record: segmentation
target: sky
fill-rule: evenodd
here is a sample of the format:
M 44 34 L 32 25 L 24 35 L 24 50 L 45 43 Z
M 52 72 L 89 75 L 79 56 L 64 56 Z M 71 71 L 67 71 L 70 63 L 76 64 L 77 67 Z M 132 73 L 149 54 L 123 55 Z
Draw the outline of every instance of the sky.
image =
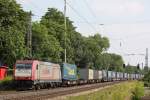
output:
M 150 1 L 148 0 L 67 0 L 67 15 L 74 23 L 74 24 L 77 28 L 76 30 L 85 36 L 94 35 L 95 33 L 99 33 L 103 36 L 105 36 L 109 38 L 110 42 L 110 47 L 108 51 L 108 52 L 112 53 L 116 53 L 122 55 L 125 62 L 127 64 L 137 65 L 139 63 L 140 65 L 145 64 L 145 56 L 143 55 L 138 55 L 130 56 L 126 54 L 145 54 L 146 50 L 146 48 L 150 48 L 150 15 L 149 11 L 150 9 L 150 5 L 149 7 Z M 47 8 L 51 8 L 52 7 L 56 8 L 61 11 L 63 11 L 64 4 L 64 0 L 17 0 L 18 3 L 20 3 L 24 10 L 28 11 L 32 11 L 33 14 L 32 19 L 34 21 L 38 21 L 44 14 L 47 10 Z

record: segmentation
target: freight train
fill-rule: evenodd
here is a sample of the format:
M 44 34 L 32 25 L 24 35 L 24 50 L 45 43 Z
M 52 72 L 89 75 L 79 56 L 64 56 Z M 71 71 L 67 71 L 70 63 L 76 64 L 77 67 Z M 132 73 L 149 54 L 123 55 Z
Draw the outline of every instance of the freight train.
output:
M 15 65 L 14 68 L 14 78 L 16 85 L 17 88 L 26 89 L 34 89 L 49 88 L 63 86 L 68 86 L 84 84 L 88 84 L 102 82 L 114 81 L 125 80 L 141 79 L 144 76 L 141 74 L 136 74 L 134 73 L 132 74 L 120 72 L 111 71 L 103 70 L 95 70 L 87 68 L 77 68 L 77 66 L 73 64 L 64 63 L 62 64 L 56 64 L 49 62 L 45 62 L 37 60 L 18 60 Z

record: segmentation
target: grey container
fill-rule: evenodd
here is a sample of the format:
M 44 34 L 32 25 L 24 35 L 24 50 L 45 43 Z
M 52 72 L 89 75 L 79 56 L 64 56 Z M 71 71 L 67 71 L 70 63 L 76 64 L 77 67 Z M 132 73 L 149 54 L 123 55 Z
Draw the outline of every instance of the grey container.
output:
M 88 69 L 86 68 L 84 69 L 79 69 L 79 79 L 86 80 L 93 80 L 94 78 L 94 71 L 92 69 Z
M 97 70 L 93 70 L 94 74 L 93 80 L 94 79 L 99 79 L 99 71 Z
M 102 70 L 102 78 L 105 79 L 107 78 L 107 71 L 106 70 Z
M 120 78 L 123 79 L 123 72 L 120 72 Z
M 116 72 L 114 71 L 112 71 L 112 78 L 115 79 L 116 77 Z
M 131 79 L 134 79 L 134 74 L 131 74 Z
M 127 79 L 128 78 L 128 74 L 126 73 L 124 73 L 124 78 Z
M 108 80 L 111 80 L 112 78 L 112 71 L 108 71 Z
M 102 78 L 102 71 L 100 70 L 93 70 L 94 72 L 94 78 L 92 79 L 101 80 Z
M 117 79 L 120 79 L 120 72 L 117 72 L 117 76 L 116 74 Z

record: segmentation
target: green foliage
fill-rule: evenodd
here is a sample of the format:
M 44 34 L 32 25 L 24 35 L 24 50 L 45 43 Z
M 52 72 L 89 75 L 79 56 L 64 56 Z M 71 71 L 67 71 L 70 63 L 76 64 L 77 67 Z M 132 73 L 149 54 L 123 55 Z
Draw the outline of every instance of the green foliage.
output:
M 135 88 L 132 93 L 133 94 L 132 99 L 133 100 L 142 100 L 140 99 L 144 94 L 144 85 L 140 83 L 137 83 Z
M 0 80 L 0 90 L 6 90 L 6 91 L 10 90 L 14 90 L 15 89 L 14 84 L 13 77 L 11 76 L 7 76 L 4 80 Z
M 32 41 L 33 57 L 41 60 L 45 59 L 53 62 L 60 62 L 60 56 L 62 49 L 60 46 L 60 45 L 59 41 L 53 36 L 54 35 L 48 34 L 48 29 L 43 25 L 39 23 L 35 22 L 34 24 L 33 22 L 32 29 L 33 35 L 32 39 L 33 37 Z
M 150 71 L 148 71 L 148 73 L 144 75 L 143 82 L 144 80 L 144 85 L 148 87 L 150 87 Z
M 127 65 L 125 68 L 125 72 L 132 73 L 142 73 L 142 70 L 138 69 L 137 66 L 135 66 Z
M 0 0 L 0 60 L 1 62 L 6 64 L 10 66 L 12 66 L 14 63 L 16 59 L 20 59 L 24 57 L 26 55 L 25 38 L 25 34 L 27 23 L 27 19 L 28 13 L 22 10 L 20 6 L 20 5 L 17 4 L 15 0 Z
M 5 78 L 5 79 L 0 81 L 0 84 L 6 84 L 11 82 L 12 80 L 12 76 L 8 76 L 6 77 Z
M 66 46 L 67 52 L 67 62 L 72 63 L 76 62 L 74 60 L 75 56 L 74 58 L 74 51 L 73 47 L 72 43 L 73 44 L 71 40 L 72 36 L 76 36 L 72 34 L 75 34 L 76 33 L 75 31 L 75 27 L 73 26 L 72 21 L 69 20 L 69 18 L 67 18 L 67 24 L 66 37 L 64 33 L 65 32 L 64 27 L 64 17 L 63 13 L 54 8 L 48 8 L 48 11 L 46 13 L 42 18 L 40 22 L 43 25 L 48 29 L 48 34 L 51 35 L 53 35 L 59 42 L 62 49 L 63 47 L 63 51 Z M 64 60 L 64 51 L 61 52 L 61 58 L 63 62 Z M 65 42 L 65 37 L 66 39 L 66 45 Z
M 101 35 L 97 34 L 93 35 L 95 36 L 84 37 L 83 40 L 84 38 L 83 44 L 84 44 L 82 48 L 84 48 L 81 50 L 85 51 L 83 53 L 83 58 L 81 60 L 82 64 L 81 62 L 81 65 L 84 64 L 83 68 L 84 67 L 90 67 L 90 68 L 94 67 L 96 69 L 100 69 L 100 65 L 99 64 L 101 63 L 101 59 L 102 53 L 103 52 L 109 48 L 109 40 L 105 37 L 101 37 Z
M 120 55 L 108 53 L 105 53 L 101 54 L 99 58 L 94 61 L 98 62 L 97 67 L 100 67 L 97 69 L 106 69 L 116 71 L 121 71 L 122 72 L 124 70 L 122 65 L 123 65 L 124 62 L 123 61 L 122 57 Z

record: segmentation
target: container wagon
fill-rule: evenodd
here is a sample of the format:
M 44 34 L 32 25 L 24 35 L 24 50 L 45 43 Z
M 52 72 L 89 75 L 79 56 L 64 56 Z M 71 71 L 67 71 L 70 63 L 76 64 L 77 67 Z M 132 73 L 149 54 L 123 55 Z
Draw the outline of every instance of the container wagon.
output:
M 131 80 L 134 80 L 134 74 L 131 74 Z
M 73 85 L 77 84 L 77 66 L 73 64 L 64 63 L 61 65 L 62 77 L 62 84 L 65 85 Z
M 120 73 L 120 80 L 124 80 L 123 74 L 125 73 L 121 72 Z
M 99 81 L 99 71 L 97 70 L 93 70 L 94 73 L 93 78 L 95 83 L 98 83 Z
M 36 60 L 20 60 L 16 62 L 14 69 L 15 69 L 14 74 L 14 79 L 16 83 L 17 87 L 24 88 L 40 89 L 41 88 L 53 87 L 60 86 L 62 82 L 61 75 L 61 69 L 59 64 L 56 64 L 48 62 L 44 62 Z
M 107 76 L 107 70 L 102 70 L 102 80 L 103 82 L 107 81 L 108 77 L 107 78 L 108 74 Z
M 130 80 L 130 74 L 129 73 L 127 74 L 128 78 L 126 79 Z
M 79 79 L 82 80 L 83 80 L 87 83 L 94 83 L 94 70 L 86 68 L 82 68 L 80 69 L 79 70 Z
M 127 73 L 123 73 L 124 80 L 127 80 L 128 78 L 128 74 Z
M 116 72 L 114 71 L 112 71 L 112 81 L 116 81 Z
M 120 80 L 120 72 L 116 72 L 117 76 L 116 74 L 117 80 Z
M 98 72 L 98 77 L 100 83 L 102 80 L 102 71 L 100 69 Z
M 108 81 L 112 81 L 112 71 L 109 71 L 107 72 L 108 76 Z
M 102 81 L 102 71 L 98 70 L 93 70 L 94 72 L 94 78 L 93 76 L 95 83 L 97 83 Z

